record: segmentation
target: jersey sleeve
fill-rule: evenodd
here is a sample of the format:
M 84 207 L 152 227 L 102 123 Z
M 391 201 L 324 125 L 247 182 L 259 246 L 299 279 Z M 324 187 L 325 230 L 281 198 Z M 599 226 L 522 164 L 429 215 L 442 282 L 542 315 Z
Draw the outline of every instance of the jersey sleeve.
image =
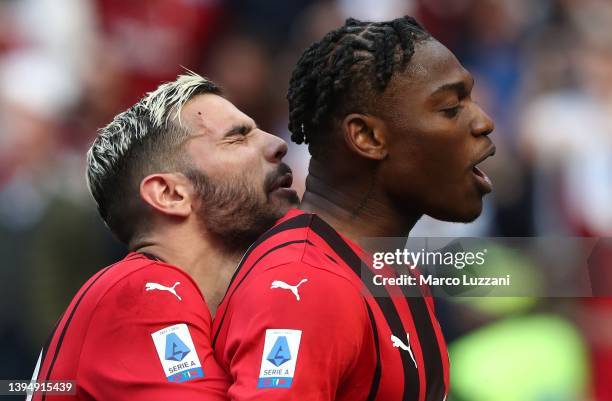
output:
M 208 400 L 217 401 L 226 400 L 228 383 L 226 375 L 214 360 L 210 341 L 211 317 L 203 298 L 193 281 L 180 271 L 166 266 L 151 265 L 129 275 L 114 285 L 98 303 L 85 338 L 76 381 L 78 391 L 83 395 L 83 399 L 126 401 Z
M 363 345 L 371 335 L 370 323 L 364 301 L 358 290 L 344 278 L 327 271 L 299 262 L 268 269 L 249 280 L 233 294 L 228 313 L 227 337 L 223 347 L 222 357 L 231 374 L 233 382 L 229 391 L 229 398 L 234 401 L 261 400 L 295 400 L 330 401 L 335 399 L 335 394 L 358 362 L 363 351 Z M 353 389 L 358 393 L 369 389 Z

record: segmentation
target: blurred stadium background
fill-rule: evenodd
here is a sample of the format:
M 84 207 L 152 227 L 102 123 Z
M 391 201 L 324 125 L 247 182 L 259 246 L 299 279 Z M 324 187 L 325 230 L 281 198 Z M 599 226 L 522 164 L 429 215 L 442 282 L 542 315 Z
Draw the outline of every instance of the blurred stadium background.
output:
M 495 193 L 487 198 L 484 215 L 471 225 L 456 225 L 424 219 L 412 233 L 419 236 L 612 236 L 612 0 L 376 0 L 0 0 L 0 379 L 29 379 L 39 351 L 58 317 L 81 284 L 97 269 L 121 257 L 126 250 L 111 238 L 99 219 L 84 184 L 84 155 L 98 128 L 106 124 L 114 115 L 165 80 L 172 80 L 185 66 L 222 84 L 230 100 L 267 130 L 288 140 L 286 90 L 292 67 L 305 47 L 348 17 L 377 20 L 413 14 L 469 68 L 476 78 L 476 98 L 496 121 L 497 154 L 485 167 L 495 184 Z M 479 298 L 439 303 L 441 322 L 451 348 L 453 401 L 535 401 L 612 400 L 612 300 L 591 298 L 573 299 Z M 291 146 L 287 162 L 294 168 L 297 190 L 302 190 L 308 159 L 305 147 Z M 500 263 L 538 263 L 525 256 L 501 252 Z

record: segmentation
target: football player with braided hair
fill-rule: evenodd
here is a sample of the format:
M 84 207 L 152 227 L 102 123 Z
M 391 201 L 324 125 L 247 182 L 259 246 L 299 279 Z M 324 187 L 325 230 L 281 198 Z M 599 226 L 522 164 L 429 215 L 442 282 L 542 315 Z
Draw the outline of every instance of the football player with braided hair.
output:
M 229 399 L 373 401 L 444 401 L 449 391 L 449 366 L 445 342 L 434 312 L 434 303 L 426 288 L 376 284 L 375 275 L 391 278 L 397 273 L 390 268 L 374 269 L 364 237 L 405 237 L 424 214 L 444 221 L 471 222 L 482 213 L 482 197 L 492 189 L 490 179 L 477 165 L 496 151 L 489 137 L 494 123 L 472 98 L 473 78 L 450 51 L 427 32 L 414 18 L 405 17 L 383 22 L 365 22 L 351 19 L 310 46 L 303 54 L 293 71 L 288 94 L 292 141 L 308 144 L 311 160 L 300 210 L 290 210 L 277 224 L 256 241 L 244 257 L 219 308 L 213 327 L 213 345 L 218 362 L 232 375 Z

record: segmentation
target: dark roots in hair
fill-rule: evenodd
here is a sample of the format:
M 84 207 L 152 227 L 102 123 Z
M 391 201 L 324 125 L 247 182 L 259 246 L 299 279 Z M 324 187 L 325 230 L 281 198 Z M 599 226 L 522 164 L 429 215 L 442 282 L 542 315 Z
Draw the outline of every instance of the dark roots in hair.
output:
M 334 118 L 353 112 L 365 112 L 372 102 L 375 95 L 384 91 L 394 73 L 405 69 L 414 53 L 416 43 L 432 37 L 413 17 L 406 16 L 391 21 L 381 22 L 363 22 L 352 18 L 347 20 L 343 26 L 326 34 L 322 40 L 311 45 L 302 55 L 293 71 L 287 96 L 289 103 L 289 126 L 292 141 L 298 144 L 304 143 L 309 144 L 310 155 L 317 156 L 328 139 L 322 131 L 330 128 Z

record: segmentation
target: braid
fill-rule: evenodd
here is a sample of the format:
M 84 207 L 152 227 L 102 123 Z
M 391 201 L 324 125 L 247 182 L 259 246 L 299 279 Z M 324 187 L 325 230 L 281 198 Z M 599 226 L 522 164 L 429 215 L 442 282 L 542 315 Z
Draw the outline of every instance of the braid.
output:
M 351 77 L 346 73 L 350 69 L 345 67 L 352 65 L 353 57 L 353 49 L 344 42 L 334 51 L 330 63 L 334 69 L 325 75 L 317 82 L 316 91 L 319 95 L 316 101 L 315 112 L 312 120 L 313 126 L 319 126 L 322 119 L 329 110 L 331 106 L 331 101 L 335 90 L 345 85 L 347 80 Z
M 290 111 L 289 116 L 290 122 L 291 140 L 299 145 L 305 141 L 305 128 L 302 116 L 306 114 L 306 105 L 310 104 L 312 95 L 308 89 L 312 84 L 313 78 L 309 71 L 312 69 L 313 54 L 317 51 L 317 46 L 312 45 L 304 52 L 293 72 L 290 82 L 290 87 L 295 89 L 288 94 L 288 99 L 290 103 L 296 105 Z
M 311 45 L 302 55 L 293 71 L 287 96 L 289 103 L 289 129 L 292 133 L 291 138 L 296 144 L 307 143 L 313 157 L 323 147 L 327 139 L 321 131 L 329 129 L 335 113 L 366 110 L 375 93 L 383 93 L 395 71 L 403 71 L 414 54 L 415 43 L 431 38 L 429 34 L 413 17 L 404 17 L 392 21 L 372 23 L 349 18 L 343 26 L 326 34 L 322 40 Z
M 394 67 L 395 49 L 398 43 L 398 37 L 394 30 L 390 29 L 385 29 L 374 38 L 375 52 L 375 58 L 376 66 L 375 64 L 376 76 L 380 90 L 384 90 L 393 72 Z
M 414 18 L 407 16 L 403 18 L 409 23 L 403 23 L 402 19 L 397 19 L 391 22 L 391 26 L 395 31 L 399 39 L 400 45 L 402 49 L 402 56 L 401 65 L 404 69 L 414 52 L 415 38 L 419 37 L 424 29 Z

